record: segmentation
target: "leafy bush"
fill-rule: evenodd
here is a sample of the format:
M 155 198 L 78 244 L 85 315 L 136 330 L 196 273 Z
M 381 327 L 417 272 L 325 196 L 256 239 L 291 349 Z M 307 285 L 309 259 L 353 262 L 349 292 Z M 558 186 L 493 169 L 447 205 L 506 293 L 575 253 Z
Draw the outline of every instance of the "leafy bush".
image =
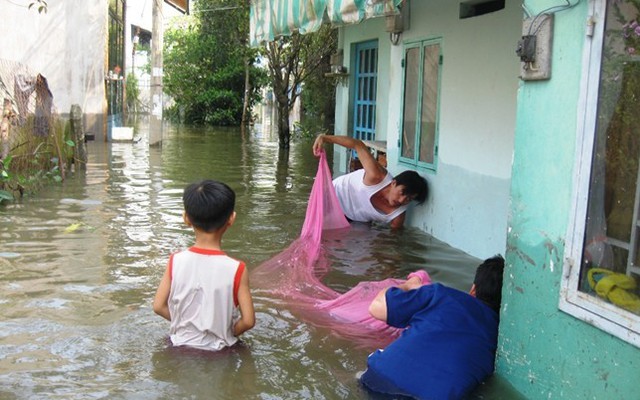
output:
M 69 137 L 70 131 L 64 123 L 54 118 L 49 120 L 49 134 L 45 136 L 39 136 L 34 133 L 35 118 L 31 115 L 22 126 L 12 128 L 12 140 L 10 152 L 0 163 L 0 203 L 13 200 L 36 191 L 42 186 L 50 182 L 61 182 L 65 177 L 68 168 L 73 160 L 75 143 Z
M 164 74 L 163 82 L 166 93 L 171 96 L 175 103 L 167 112 L 169 118 L 191 124 L 224 125 L 239 125 L 242 119 L 245 87 L 245 73 L 249 71 L 250 87 L 250 105 L 256 101 L 260 84 L 264 81 L 265 72 L 252 65 L 257 55 L 257 50 L 247 47 L 248 28 L 248 3 L 240 0 L 223 1 L 219 0 L 200 0 L 194 5 L 195 11 L 188 26 L 166 30 L 164 40 Z M 214 12 L 198 12 L 198 10 L 219 10 Z
M 140 102 L 140 92 L 138 84 L 138 78 L 133 74 L 128 74 L 126 78 L 126 100 L 127 108 L 130 113 L 136 113 L 138 110 L 138 106 Z

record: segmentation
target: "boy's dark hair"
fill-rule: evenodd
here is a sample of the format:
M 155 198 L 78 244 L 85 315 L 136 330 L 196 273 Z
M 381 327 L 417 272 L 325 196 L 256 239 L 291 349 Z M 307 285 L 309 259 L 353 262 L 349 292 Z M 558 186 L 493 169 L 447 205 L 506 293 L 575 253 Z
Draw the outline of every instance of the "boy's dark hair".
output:
M 234 210 L 235 204 L 235 194 L 233 190 L 224 183 L 212 180 L 202 180 L 202 181 L 190 184 L 184 189 L 183 198 L 184 210 L 193 226 L 206 232 L 211 232 L 220 229 L 228 221 Z
M 476 298 L 483 301 L 490 307 L 499 313 L 501 302 L 503 279 L 504 259 L 500 254 L 487 259 L 481 264 L 477 268 L 474 281 L 476 292 Z
M 415 171 L 407 170 L 394 177 L 397 185 L 403 185 L 405 188 L 405 194 L 409 196 L 415 196 L 415 200 L 419 205 L 426 201 L 428 194 L 428 184 L 425 178 L 420 175 Z

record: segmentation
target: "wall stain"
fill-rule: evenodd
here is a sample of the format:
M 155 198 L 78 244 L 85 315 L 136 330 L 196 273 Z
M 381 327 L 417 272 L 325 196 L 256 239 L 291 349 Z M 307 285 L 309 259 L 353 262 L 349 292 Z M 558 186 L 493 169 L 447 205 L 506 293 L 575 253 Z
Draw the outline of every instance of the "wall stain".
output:
M 508 250 L 509 251 L 516 254 L 518 258 L 519 258 L 523 261 L 533 266 L 537 265 L 536 264 L 533 258 L 532 258 L 528 255 L 522 251 L 515 247 L 510 246 Z
M 608 379 L 610 372 L 611 371 L 602 371 L 602 370 L 598 372 L 600 379 L 606 382 Z

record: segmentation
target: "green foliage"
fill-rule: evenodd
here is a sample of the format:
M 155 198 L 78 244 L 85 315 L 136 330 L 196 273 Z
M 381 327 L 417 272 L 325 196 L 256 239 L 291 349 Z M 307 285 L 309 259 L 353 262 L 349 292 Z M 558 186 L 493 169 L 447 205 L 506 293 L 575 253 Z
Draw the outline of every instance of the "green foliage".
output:
M 4 159 L 0 161 L 0 188 L 5 188 L 10 181 L 11 180 L 11 176 L 9 172 L 9 168 L 11 163 L 12 158 L 11 154 Z M 13 195 L 11 191 L 5 190 L 0 189 L 0 204 L 7 201 L 11 201 L 14 199 Z
M 0 163 L 0 204 L 36 191 L 40 187 L 50 182 L 61 182 L 64 178 L 68 161 L 72 159 L 75 145 L 74 141 L 67 137 L 68 131 L 62 122 L 55 120 L 50 121 L 50 134 L 45 137 L 34 135 L 34 117 L 30 116 L 24 125 L 13 128 L 12 135 L 15 139 L 9 154 Z
M 0 190 L 0 204 L 3 202 L 7 201 L 11 201 L 15 199 L 14 198 L 10 191 Z
M 165 75 L 163 80 L 165 91 L 175 100 L 175 105 L 166 113 L 173 118 L 180 118 L 181 122 L 193 124 L 224 125 L 237 125 L 241 122 L 245 87 L 245 66 L 249 64 L 251 90 L 250 94 L 252 103 L 256 101 L 260 84 L 264 79 L 264 73 L 253 65 L 257 52 L 247 46 L 249 13 L 248 2 L 241 0 L 201 0 L 194 4 L 194 16 L 188 25 L 179 29 L 168 29 L 165 34 L 164 69 Z
M 148 43 L 138 43 L 137 45 L 136 43 L 135 51 L 138 52 L 144 52 L 148 54 L 152 53 L 151 52 L 151 45 Z
M 329 79 L 324 75 L 331 70 L 330 61 L 330 56 L 326 56 L 326 54 L 335 52 L 337 42 L 334 37 L 328 42 L 333 44 L 319 61 L 318 67 L 313 70 L 308 76 L 304 83 L 301 95 L 303 125 L 307 126 L 312 132 L 312 134 L 316 134 L 320 131 L 333 131 L 333 127 L 335 116 L 335 101 L 336 89 L 335 82 Z M 337 35 L 337 31 L 333 30 L 328 33 L 331 35 Z
M 320 133 L 329 134 L 330 132 L 321 127 L 317 120 L 305 118 L 300 122 L 294 122 L 293 127 L 294 125 L 293 140 L 304 139 L 308 139 L 316 137 Z
M 279 146 L 284 149 L 289 148 L 290 135 L 289 126 L 289 113 L 296 101 L 302 88 L 303 93 L 306 89 L 306 83 L 313 81 L 313 77 L 317 77 L 315 85 L 318 90 L 320 85 L 327 85 L 326 80 L 323 84 L 320 78 L 324 72 L 329 72 L 322 67 L 327 66 L 331 54 L 336 51 L 337 33 L 330 25 L 325 24 L 316 32 L 303 35 L 295 33 L 290 36 L 280 37 L 267 44 L 263 51 L 263 55 L 268 60 L 269 75 L 275 98 L 279 118 L 277 123 L 279 139 Z M 309 104 L 302 105 L 307 109 L 312 109 L 315 98 L 307 97 Z M 327 90 L 326 86 L 320 90 Z M 315 83 L 311 83 L 312 89 Z
M 140 102 L 140 92 L 137 77 L 133 74 L 128 74 L 126 78 L 126 98 L 127 108 L 130 113 L 135 113 L 138 109 L 138 105 Z

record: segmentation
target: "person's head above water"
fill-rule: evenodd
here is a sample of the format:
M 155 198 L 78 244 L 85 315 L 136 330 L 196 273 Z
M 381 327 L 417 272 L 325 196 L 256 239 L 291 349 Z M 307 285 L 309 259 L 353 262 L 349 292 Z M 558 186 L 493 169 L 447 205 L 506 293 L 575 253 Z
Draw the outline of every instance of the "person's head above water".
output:
M 210 232 L 215 231 L 223 227 L 227 223 L 234 213 L 235 201 L 235 194 L 233 190 L 224 183 L 212 180 L 204 180 L 189 185 L 184 189 L 183 198 L 184 210 L 189 223 L 194 227 L 206 232 Z
M 475 297 L 485 303 L 497 312 L 500 310 L 503 281 L 504 259 L 501 255 L 497 255 L 487 259 L 477 267 L 474 282 L 473 289 Z
M 404 186 L 404 194 L 416 201 L 419 205 L 425 202 L 428 196 L 428 184 L 425 178 L 420 175 L 415 171 L 407 170 L 395 176 L 394 180 L 397 186 Z

